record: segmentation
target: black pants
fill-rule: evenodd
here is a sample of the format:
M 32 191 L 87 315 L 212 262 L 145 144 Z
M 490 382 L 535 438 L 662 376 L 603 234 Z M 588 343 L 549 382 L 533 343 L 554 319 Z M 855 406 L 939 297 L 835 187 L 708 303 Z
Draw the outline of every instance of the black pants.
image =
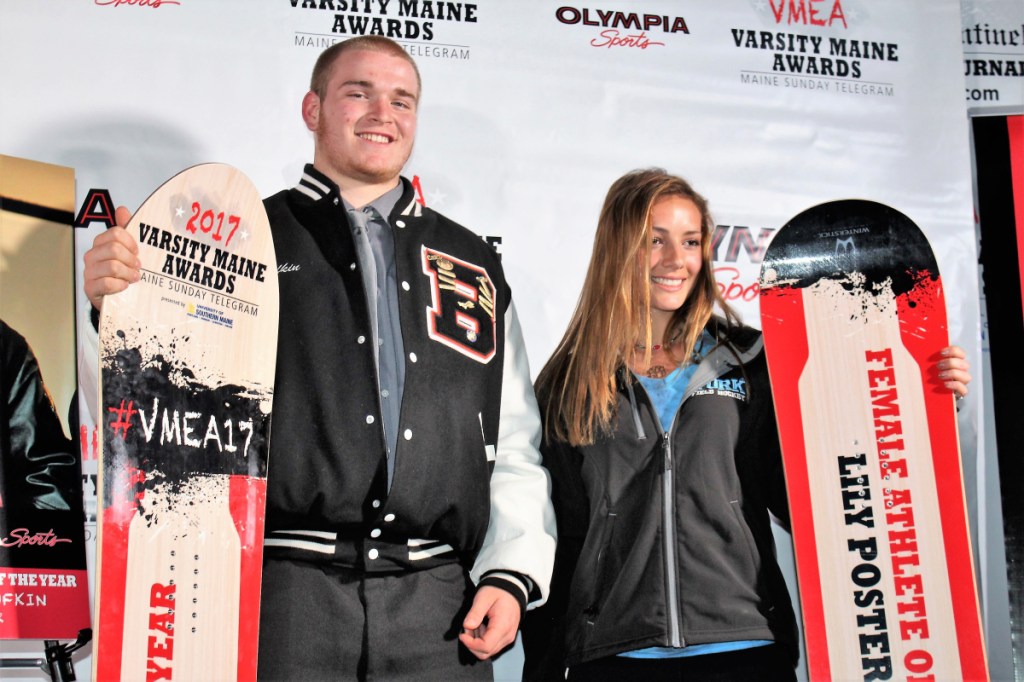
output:
M 372 680 L 401 681 L 494 680 L 490 661 L 478 661 L 456 638 L 475 591 L 464 569 L 455 563 L 415 572 L 368 577 L 359 572 L 327 565 L 287 560 L 265 560 L 261 606 L 258 678 L 262 680 Z
M 796 678 L 794 668 L 788 650 L 778 644 L 729 652 L 668 659 L 637 659 L 614 656 L 594 660 L 569 668 L 568 682 L 618 682 L 632 680 L 651 682 L 794 682 Z

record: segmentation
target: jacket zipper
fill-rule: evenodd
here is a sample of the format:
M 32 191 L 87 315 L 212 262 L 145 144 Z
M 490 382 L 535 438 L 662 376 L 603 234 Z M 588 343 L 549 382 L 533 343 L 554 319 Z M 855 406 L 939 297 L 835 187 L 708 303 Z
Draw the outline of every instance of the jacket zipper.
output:
M 681 635 L 676 566 L 676 538 L 674 518 L 673 459 L 671 440 L 667 434 L 662 433 L 663 465 L 663 532 L 669 623 L 670 646 L 679 648 L 685 645 Z
M 675 418 L 667 431 L 663 429 L 655 413 L 655 425 L 660 436 L 662 452 L 663 538 L 665 565 L 666 588 L 669 625 L 669 642 L 672 647 L 679 648 L 685 646 L 685 642 L 681 635 L 681 619 L 679 608 L 676 563 L 676 537 L 674 517 L 673 458 L 670 435 L 675 425 Z M 626 377 L 626 383 L 638 437 L 641 441 L 646 438 L 634 393 L 632 377 Z M 650 407 L 649 396 L 647 402 Z

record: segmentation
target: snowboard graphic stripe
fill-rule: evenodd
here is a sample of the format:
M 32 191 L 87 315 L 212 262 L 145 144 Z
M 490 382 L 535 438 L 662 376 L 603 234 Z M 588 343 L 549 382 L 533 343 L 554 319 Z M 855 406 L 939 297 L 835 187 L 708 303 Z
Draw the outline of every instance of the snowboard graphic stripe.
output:
M 762 330 L 766 347 L 770 344 L 788 348 L 788 352 L 778 358 L 773 366 L 773 392 L 783 451 L 793 456 L 787 458 L 785 470 L 792 534 L 808 540 L 794 546 L 796 564 L 801 580 L 800 597 L 804 634 L 807 645 L 807 665 L 811 679 L 831 680 L 821 586 L 821 577 L 818 568 L 815 524 L 813 515 L 803 511 L 811 508 L 810 483 L 806 457 L 806 447 L 799 410 L 779 409 L 779 404 L 800 405 L 799 379 L 806 365 L 808 354 L 806 334 L 796 332 L 787 334 L 788 329 L 801 330 L 806 328 L 802 298 L 788 290 L 773 289 L 761 297 Z
M 264 533 L 264 517 L 261 511 L 265 509 L 266 491 L 266 480 L 241 476 L 232 476 L 230 480 L 230 512 L 242 544 L 240 572 L 242 584 L 250 589 L 255 585 L 258 595 L 262 572 L 262 549 Z M 259 598 L 249 598 L 240 601 L 238 632 L 238 680 L 256 679 L 257 663 L 257 646 L 259 631 Z
M 939 358 L 929 353 L 948 344 L 948 324 L 943 290 L 936 274 L 935 278 L 923 277 L 916 300 L 908 294 L 896 298 L 903 344 L 918 361 L 924 393 L 936 484 L 936 496 L 940 501 L 941 534 L 940 541 L 944 543 L 954 617 L 961 654 L 961 668 L 965 679 L 987 679 L 988 673 L 984 655 L 984 643 L 975 587 L 973 556 L 967 519 L 966 497 L 959 448 L 959 435 L 956 420 L 948 417 L 955 412 L 955 400 L 936 377 L 929 375 L 929 370 Z M 982 656 L 970 654 L 982 651 Z

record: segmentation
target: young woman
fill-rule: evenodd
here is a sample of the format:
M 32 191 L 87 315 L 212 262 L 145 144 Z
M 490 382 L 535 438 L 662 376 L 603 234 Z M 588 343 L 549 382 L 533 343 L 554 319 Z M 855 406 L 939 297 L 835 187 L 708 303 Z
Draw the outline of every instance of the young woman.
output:
M 523 631 L 526 680 L 558 679 L 581 680 L 793 680 L 798 651 L 796 622 L 784 580 L 776 561 L 769 512 L 786 524 L 788 513 L 772 399 L 760 332 L 742 325 L 723 300 L 712 275 L 711 240 L 714 225 L 705 200 L 682 179 L 655 169 L 631 172 L 612 184 L 601 212 L 591 261 L 581 296 L 564 337 L 536 381 L 545 426 L 544 461 L 551 474 L 560 537 L 549 604 L 529 614 Z M 940 378 L 959 395 L 966 394 L 967 364 L 960 349 L 951 346 L 939 364 Z

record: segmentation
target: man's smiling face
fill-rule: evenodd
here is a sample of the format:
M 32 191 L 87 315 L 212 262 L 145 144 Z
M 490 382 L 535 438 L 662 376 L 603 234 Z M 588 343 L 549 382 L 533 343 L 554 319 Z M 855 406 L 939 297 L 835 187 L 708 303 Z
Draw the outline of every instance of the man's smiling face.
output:
M 303 117 L 307 126 L 316 135 L 314 165 L 343 187 L 354 184 L 384 184 L 396 181 L 412 150 L 416 129 L 419 91 L 416 73 L 411 64 L 400 56 L 369 50 L 355 50 L 341 53 L 333 65 L 322 96 L 309 92 L 303 101 Z

